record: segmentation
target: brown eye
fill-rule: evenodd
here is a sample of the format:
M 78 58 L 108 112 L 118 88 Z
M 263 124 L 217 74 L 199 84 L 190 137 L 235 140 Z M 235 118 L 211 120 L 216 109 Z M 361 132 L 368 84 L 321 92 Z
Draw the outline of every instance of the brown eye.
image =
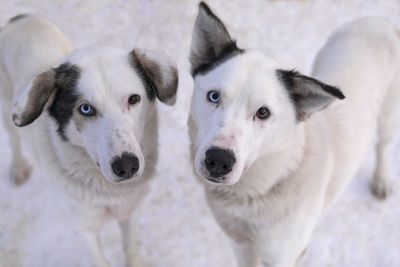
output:
M 133 105 L 139 102 L 140 102 L 140 96 L 135 94 L 136 95 L 131 95 L 128 100 L 128 103 L 131 105 Z
M 264 120 L 268 119 L 269 118 L 271 114 L 267 107 L 262 107 L 260 108 L 259 108 L 256 114 L 259 119 Z

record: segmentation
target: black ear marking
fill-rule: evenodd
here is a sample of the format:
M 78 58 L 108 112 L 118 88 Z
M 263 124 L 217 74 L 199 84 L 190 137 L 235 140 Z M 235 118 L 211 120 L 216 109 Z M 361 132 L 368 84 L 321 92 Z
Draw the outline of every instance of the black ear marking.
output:
M 195 22 L 192 40 L 190 58 L 192 76 L 194 77 L 198 74 L 204 74 L 232 57 L 242 53 L 245 51 L 237 47 L 236 43 L 230 36 L 225 26 L 222 22 L 203 1 L 199 5 L 199 11 Z
M 178 86 L 178 73 L 175 65 L 167 59 L 167 58 L 149 51 L 145 51 L 137 49 L 134 49 L 129 55 L 129 60 L 133 68 L 141 79 L 144 85 L 148 99 L 152 102 L 157 97 L 160 101 L 165 103 L 168 105 L 173 105 L 176 100 L 176 94 Z
M 326 84 L 318 80 L 301 74 L 294 70 L 278 70 L 276 72 L 279 79 L 287 90 L 291 99 L 295 105 L 297 118 L 298 121 L 304 121 L 315 112 L 324 109 L 336 99 L 344 99 L 345 97 L 341 91 L 337 88 Z

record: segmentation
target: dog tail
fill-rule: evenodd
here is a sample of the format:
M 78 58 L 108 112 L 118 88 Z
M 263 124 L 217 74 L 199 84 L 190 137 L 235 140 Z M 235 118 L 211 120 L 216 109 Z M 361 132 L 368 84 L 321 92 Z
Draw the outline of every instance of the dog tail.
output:
M 31 16 L 31 14 L 25 13 L 21 13 L 23 14 L 16 15 L 9 19 L 7 23 L 8 24 L 9 24 L 14 22 L 25 18 Z M 4 27 L 0 27 L 0 33 L 1 35 L 2 28 Z
M 22 14 L 21 14 L 14 16 L 8 20 L 7 24 L 12 23 L 14 22 L 30 16 L 31 14 L 24 13 Z M 0 34 L 1 32 L 3 27 L 0 27 Z
M 30 16 L 30 14 L 24 13 L 22 14 L 20 14 L 15 16 L 10 19 L 9 19 L 8 23 L 11 23 L 22 19 Z

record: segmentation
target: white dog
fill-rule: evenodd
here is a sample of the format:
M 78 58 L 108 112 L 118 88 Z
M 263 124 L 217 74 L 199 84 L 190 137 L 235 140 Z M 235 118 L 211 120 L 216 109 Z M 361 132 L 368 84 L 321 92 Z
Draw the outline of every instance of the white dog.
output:
M 70 197 L 79 216 L 74 218 L 93 253 L 94 266 L 108 266 L 99 245 L 98 233 L 103 224 L 110 218 L 117 219 L 121 228 L 127 266 L 143 266 L 135 244 L 130 238 L 133 234 L 129 219 L 131 212 L 145 195 L 148 189 L 147 181 L 153 173 L 157 156 L 157 114 L 155 98 L 168 104 L 174 104 L 178 80 L 176 67 L 165 58 L 155 54 L 136 49 L 130 52 L 110 47 L 96 46 L 74 51 L 69 41 L 57 27 L 46 19 L 37 16 L 23 15 L 13 18 L 0 32 L 0 82 L 3 113 L 3 119 L 12 144 L 13 152 L 11 171 L 11 179 L 17 184 L 23 183 L 29 176 L 31 168 L 22 154 L 19 133 L 26 129 L 30 132 L 28 142 L 34 144 L 43 170 L 52 178 L 60 181 L 62 188 Z M 12 118 L 17 127 L 32 124 L 19 131 L 12 124 Z
M 194 80 L 194 90 L 189 123 L 195 171 L 205 182 L 206 198 L 217 221 L 225 233 L 232 238 L 239 266 L 293 266 L 305 250 L 320 214 L 340 195 L 351 180 L 373 142 L 376 130 L 379 134 L 377 167 L 371 189 L 378 198 L 385 198 L 390 191 L 388 162 L 390 143 L 395 135 L 398 124 L 398 107 L 400 96 L 400 47 L 399 34 L 391 24 L 380 18 L 367 18 L 346 25 L 333 34 L 319 53 L 315 61 L 313 74 L 318 80 L 291 70 L 285 70 L 281 65 L 257 51 L 240 49 L 231 38 L 224 25 L 205 4 L 201 2 L 194 28 L 190 58 Z

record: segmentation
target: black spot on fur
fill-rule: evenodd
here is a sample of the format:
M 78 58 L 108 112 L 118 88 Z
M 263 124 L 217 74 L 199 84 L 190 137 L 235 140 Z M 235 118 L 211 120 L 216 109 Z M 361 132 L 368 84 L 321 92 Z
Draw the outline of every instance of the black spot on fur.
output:
M 136 53 L 134 49 L 129 55 L 129 60 L 132 66 L 137 73 L 141 80 L 145 88 L 147 96 L 149 100 L 150 101 L 154 101 L 156 96 L 156 87 L 154 83 L 150 77 L 145 70 L 144 66 L 143 65 L 140 61 L 137 54 Z
M 58 125 L 58 132 L 62 139 L 66 141 L 69 140 L 65 134 L 65 129 L 71 119 L 73 115 L 73 111 L 75 104 L 79 97 L 76 89 L 77 83 L 80 77 L 81 73 L 80 69 L 75 65 L 71 65 L 68 63 L 64 63 L 55 69 L 56 73 L 56 80 L 55 85 L 57 92 L 54 100 L 49 110 L 50 116 L 54 118 Z
M 29 14 L 21 14 L 17 15 L 11 18 L 8 22 L 9 23 L 15 22 L 16 21 L 27 17 L 31 15 Z
M 197 75 L 198 74 L 205 74 L 212 70 L 229 59 L 237 55 L 243 54 L 245 50 L 243 49 L 238 48 L 235 41 L 231 41 L 233 42 L 227 45 L 223 48 L 222 52 L 215 57 L 214 58 L 210 52 L 209 55 L 209 61 L 203 63 L 194 69 L 192 71 L 192 75 L 193 77 Z

